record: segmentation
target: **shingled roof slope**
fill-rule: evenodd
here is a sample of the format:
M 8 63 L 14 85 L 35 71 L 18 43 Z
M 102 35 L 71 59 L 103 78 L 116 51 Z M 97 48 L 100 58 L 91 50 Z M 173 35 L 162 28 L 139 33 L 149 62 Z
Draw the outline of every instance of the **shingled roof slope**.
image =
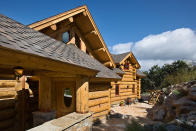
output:
M 122 69 L 116 68 L 111 69 L 116 73 L 119 74 L 124 74 L 126 73 L 121 70 Z
M 91 58 L 90 56 L 83 52 L 73 45 L 67 45 L 50 37 L 43 34 L 28 27 L 0 14 L 0 47 L 3 47 L 18 51 L 43 57 L 49 59 L 51 59 L 75 65 L 86 68 L 95 70 L 100 71 L 96 76 L 96 77 L 107 78 L 115 78 L 119 79 L 120 77 L 115 73 L 111 70 L 107 68 L 95 59 Z
M 136 69 L 136 74 L 139 76 L 145 77 L 146 76 L 143 72 L 138 69 Z
M 117 54 L 112 54 L 113 59 L 115 63 L 119 63 L 129 54 L 131 53 L 129 52 L 125 52 L 127 53 Z

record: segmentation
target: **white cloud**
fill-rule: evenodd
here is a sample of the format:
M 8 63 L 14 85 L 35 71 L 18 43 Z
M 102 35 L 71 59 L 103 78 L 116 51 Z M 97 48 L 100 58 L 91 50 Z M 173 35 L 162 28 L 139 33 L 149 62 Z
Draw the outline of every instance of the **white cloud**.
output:
M 180 59 L 190 59 L 195 61 L 196 59 L 196 35 L 194 31 L 188 28 L 181 28 L 172 31 L 162 32 L 164 33 L 154 35 L 150 35 L 145 37 L 141 40 L 137 42 L 133 43 L 134 42 L 129 42 L 124 44 L 122 43 L 115 45 L 111 48 L 112 53 L 121 53 L 125 52 L 130 51 L 131 47 L 134 54 L 138 59 L 139 60 L 141 65 L 145 70 L 150 68 L 152 66 L 157 64 L 161 66 L 166 63 L 170 63 L 173 61 Z
M 196 60 L 196 36 L 195 32 L 190 29 L 186 28 L 180 28 L 182 29 L 177 29 L 173 31 L 170 31 L 166 32 L 156 35 L 150 35 L 144 38 L 140 41 L 136 42 L 133 50 L 135 55 L 140 59 L 174 59 L 172 60 L 181 59 L 191 59 Z
M 120 43 L 115 45 L 110 48 L 111 49 L 111 53 L 116 54 L 118 54 L 130 51 L 131 49 L 131 45 L 134 43 L 130 42 L 127 42 L 129 43 Z
M 163 66 L 165 64 L 171 64 L 171 63 L 175 61 L 173 60 L 162 60 L 158 59 L 160 60 L 148 59 L 146 60 L 138 60 L 138 62 L 139 62 L 141 66 L 141 70 L 145 71 L 149 69 L 153 66 L 156 65 Z

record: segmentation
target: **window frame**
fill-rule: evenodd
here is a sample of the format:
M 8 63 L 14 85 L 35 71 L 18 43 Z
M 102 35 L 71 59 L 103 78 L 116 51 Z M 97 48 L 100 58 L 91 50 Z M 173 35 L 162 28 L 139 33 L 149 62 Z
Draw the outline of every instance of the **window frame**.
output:
M 79 49 L 81 49 L 81 40 L 80 40 L 80 37 L 75 33 L 75 45 L 76 45 L 76 47 L 78 47 Z M 77 44 L 77 42 L 80 42 Z M 79 45 L 78 45 L 79 44 Z
M 118 96 L 119 96 L 119 92 L 120 88 L 119 89 L 119 84 L 116 84 L 115 87 L 115 95 Z
M 70 41 L 70 36 L 71 38 L 70 31 L 69 30 L 62 33 L 62 42 L 66 44 Z M 63 35 L 66 33 L 68 33 L 68 37 L 69 37 L 67 42 L 66 43 L 63 39 Z
M 127 61 L 125 61 L 124 68 L 125 70 L 129 70 L 129 62 Z
M 71 88 L 68 87 L 67 88 L 64 88 L 63 97 L 64 99 L 63 100 L 65 107 L 71 107 L 72 104 L 72 101 L 73 101 L 73 92 Z M 67 97 L 65 96 L 65 92 L 69 92 L 67 91 L 68 88 L 71 94 L 66 94 L 66 95 L 71 95 L 71 97 L 68 97 L 68 96 Z M 66 99 L 70 101 L 67 101 L 65 100 Z M 69 99 L 70 99 L 70 100 Z
M 135 84 L 133 84 L 132 91 L 133 94 L 135 94 Z

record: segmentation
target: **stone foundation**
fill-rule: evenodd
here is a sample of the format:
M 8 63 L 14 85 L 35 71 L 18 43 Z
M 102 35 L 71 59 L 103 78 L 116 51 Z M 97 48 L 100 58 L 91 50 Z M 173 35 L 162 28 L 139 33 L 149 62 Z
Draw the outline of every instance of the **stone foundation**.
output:
M 65 116 L 46 122 L 45 123 L 41 125 L 36 127 L 29 130 L 27 131 L 91 131 L 92 129 L 92 115 L 91 113 L 81 114 L 74 112 Z

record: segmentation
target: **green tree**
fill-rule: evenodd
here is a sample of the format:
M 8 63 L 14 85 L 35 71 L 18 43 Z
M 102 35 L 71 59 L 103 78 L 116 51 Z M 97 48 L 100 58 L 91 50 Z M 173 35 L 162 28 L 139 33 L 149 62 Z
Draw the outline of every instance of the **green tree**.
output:
M 184 61 L 179 60 L 177 61 L 176 61 L 171 64 L 166 64 L 161 67 L 160 67 L 157 65 L 154 66 L 149 69 L 149 71 L 143 72 L 147 75 L 146 76 L 143 80 L 142 78 L 142 91 L 145 92 L 146 90 L 153 89 L 161 88 L 166 87 L 169 85 L 174 84 L 177 82 L 182 82 L 195 79 L 196 77 L 196 69 L 195 67 L 191 67 L 184 62 Z

